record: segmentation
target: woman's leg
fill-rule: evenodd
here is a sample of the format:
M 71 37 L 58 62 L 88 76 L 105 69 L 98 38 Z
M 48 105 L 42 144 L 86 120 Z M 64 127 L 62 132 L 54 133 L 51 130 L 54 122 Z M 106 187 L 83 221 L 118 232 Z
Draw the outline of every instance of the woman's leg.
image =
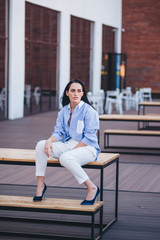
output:
M 46 140 L 41 140 L 43 141 L 38 142 L 36 146 L 36 157 L 35 155 L 36 159 L 36 171 L 37 181 L 37 185 L 36 196 L 41 196 L 42 194 L 42 192 L 44 188 L 44 179 L 47 163 L 47 157 L 44 151 L 44 147 L 45 147 Z
M 94 198 L 97 191 L 97 186 L 89 179 L 85 181 L 84 184 L 87 188 L 88 192 L 86 198 L 86 200 L 90 201 L 91 200 Z
M 42 140 L 38 142 L 36 146 L 36 169 L 37 183 L 37 187 L 36 196 L 41 196 L 44 188 L 44 178 L 46 170 L 48 157 L 47 156 L 44 151 L 45 147 L 46 140 Z M 54 142 L 53 145 L 52 143 L 54 152 L 53 154 L 50 150 L 50 156 L 52 157 L 59 158 L 61 154 L 67 151 L 72 149 L 77 143 L 77 141 L 72 141 L 64 143 L 60 142 Z
M 44 176 L 37 176 L 37 185 L 36 196 L 41 196 L 42 194 L 42 192 L 44 188 Z
M 87 147 L 82 147 L 71 150 L 64 153 L 60 156 L 60 162 L 62 166 L 63 166 L 70 171 L 80 184 L 84 183 L 88 190 L 88 194 L 87 195 L 86 200 L 91 200 L 93 199 L 95 195 L 97 190 L 97 186 L 90 180 L 88 176 L 84 170 L 81 166 L 85 165 L 86 164 L 95 160 L 96 156 L 96 149 L 90 146 L 85 146 Z

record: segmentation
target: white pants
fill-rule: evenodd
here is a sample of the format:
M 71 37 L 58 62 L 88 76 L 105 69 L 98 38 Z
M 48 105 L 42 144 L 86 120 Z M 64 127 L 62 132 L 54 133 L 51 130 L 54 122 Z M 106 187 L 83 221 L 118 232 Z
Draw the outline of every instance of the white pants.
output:
M 56 142 L 52 143 L 54 154 L 50 149 L 50 157 L 54 157 L 59 159 L 61 165 L 65 167 L 69 172 L 71 172 L 78 182 L 80 184 L 86 181 L 89 177 L 81 166 L 82 166 L 90 162 L 93 162 L 96 158 L 96 150 L 94 147 L 90 146 L 81 147 L 74 149 L 73 149 L 78 143 L 79 142 L 73 139 L 70 139 L 70 140 L 64 143 L 60 142 Z M 36 148 L 36 176 L 45 176 L 45 173 L 47 165 L 47 160 L 48 158 L 44 151 L 46 140 L 41 140 L 43 141 L 38 142 Z

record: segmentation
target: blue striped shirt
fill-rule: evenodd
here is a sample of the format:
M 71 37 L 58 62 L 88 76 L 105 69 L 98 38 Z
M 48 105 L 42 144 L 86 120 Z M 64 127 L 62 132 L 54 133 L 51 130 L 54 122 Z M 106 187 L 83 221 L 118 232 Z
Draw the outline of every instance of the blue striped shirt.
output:
M 68 124 L 68 120 L 70 119 L 70 112 L 71 114 L 70 104 L 69 104 L 65 106 L 59 111 L 55 127 L 54 126 L 54 131 L 51 136 L 56 136 L 57 140 L 58 141 L 66 142 L 70 137 L 71 138 L 78 141 L 78 142 L 82 142 L 86 145 L 89 145 L 95 147 L 97 151 L 97 157 L 101 150 L 98 144 L 98 141 L 96 133 L 99 128 L 99 117 L 97 112 L 88 104 L 82 101 L 75 107 L 75 108 L 72 114 L 70 124 Z

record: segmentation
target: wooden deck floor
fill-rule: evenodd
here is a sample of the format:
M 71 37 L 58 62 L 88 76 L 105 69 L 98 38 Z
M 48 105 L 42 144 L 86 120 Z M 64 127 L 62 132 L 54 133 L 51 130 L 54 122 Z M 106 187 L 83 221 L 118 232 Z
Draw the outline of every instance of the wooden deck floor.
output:
M 130 192 L 128 191 L 119 191 L 119 218 L 117 222 L 104 234 L 102 239 L 117 240 L 117 239 L 124 240 L 141 240 L 139 239 L 147 240 L 151 239 L 158 240 L 160 235 L 160 208 L 159 199 L 160 195 L 156 193 Z M 13 222 L 3 221 L 0 225 L 0 229 L 11 229 L 16 226 L 17 231 L 28 231 L 31 229 L 35 231 L 39 228 L 44 232 L 51 233 L 56 230 L 54 224 L 53 226 L 47 223 L 42 224 L 41 227 L 34 223 L 21 223 L 20 226 L 18 220 L 14 225 Z M 65 189 L 58 189 L 53 187 L 49 187 L 47 194 L 48 197 L 73 197 L 78 199 L 85 194 L 83 189 L 73 189 L 69 188 Z M 7 185 L 1 185 L 1 193 L 6 195 L 8 193 L 16 195 L 20 194 L 23 195 L 30 196 L 34 194 L 35 187 L 28 186 L 24 187 Z M 108 202 L 107 206 L 105 206 L 105 214 L 104 219 L 108 219 L 111 218 L 113 211 L 113 196 L 112 192 L 106 190 L 104 194 L 104 201 Z M 8 212 L 7 214 L 11 217 L 11 216 L 16 217 L 21 216 L 21 213 L 12 213 Z M 39 219 L 43 219 L 43 214 L 32 214 L 32 218 L 38 217 Z M 0 239 L 18 239 L 13 237 L 6 237 L 4 238 L 0 237 Z M 76 227 L 76 232 L 81 233 L 81 229 Z M 6 211 L 1 213 L 1 216 L 6 216 Z M 79 217 L 78 221 L 84 221 L 84 217 L 82 218 Z M 52 218 L 52 216 L 47 215 L 48 220 Z M 30 214 L 25 213 L 24 216 L 30 216 Z M 56 216 L 56 220 L 59 220 L 60 216 Z M 84 232 L 86 235 L 88 230 L 84 230 Z M 61 216 L 64 220 L 65 220 L 65 216 Z M 63 225 L 58 226 L 63 229 Z M 31 239 L 29 238 L 19 238 L 22 239 Z M 71 232 L 73 228 L 69 228 Z M 76 218 L 72 218 L 72 220 Z
M 113 240 L 160 240 L 160 186 L 160 156 L 144 155 L 128 155 L 121 154 L 120 158 L 119 205 L 119 220 L 104 234 L 102 239 Z M 47 138 L 52 131 L 56 120 L 57 111 L 55 111 L 11 121 L 0 121 L 0 147 L 5 147 L 30 149 L 34 149 L 37 141 Z M 35 192 L 36 179 L 34 175 L 35 167 L 25 166 L 14 166 L 0 165 L 0 194 L 13 194 L 25 196 L 33 196 Z M 47 168 L 46 182 L 49 187 L 47 194 L 48 197 L 65 196 L 81 199 L 86 193 L 83 187 L 78 185 L 74 178 L 70 176 L 66 170 L 62 168 L 56 168 L 56 172 L 53 168 Z M 114 166 L 110 166 L 105 173 L 105 180 L 104 184 L 105 192 L 104 200 L 109 203 L 105 210 L 106 218 L 113 212 L 112 195 L 115 183 L 114 178 Z M 151 142 L 146 138 L 141 139 L 137 137 L 134 139 L 124 136 L 120 141 L 126 141 L 130 144 L 144 145 L 149 144 L 153 146 L 160 143 L 157 138 L 153 138 Z M 107 128 L 116 128 L 137 129 L 136 123 L 117 123 L 107 122 L 109 123 L 102 122 L 100 128 L 100 132 Z M 99 185 L 99 175 L 97 171 L 86 169 L 92 180 Z M 22 230 L 25 224 L 9 223 L 1 220 L 0 228 L 19 226 Z M 40 228 L 40 224 L 31 224 L 27 223 L 27 229 L 36 229 Z M 0 236 L 0 239 L 18 239 L 16 236 L 12 237 Z M 44 224 L 43 229 L 51 231 L 52 227 Z M 103 137 L 101 133 L 100 143 L 103 151 Z M 75 233 L 82 234 L 81 230 L 77 228 Z M 57 186 L 67 187 L 58 190 Z M 24 240 L 33 238 L 18 238 Z M 60 231 L 64 226 L 59 226 Z M 117 138 L 112 141 L 119 141 Z M 6 211 L 3 216 L 7 214 Z

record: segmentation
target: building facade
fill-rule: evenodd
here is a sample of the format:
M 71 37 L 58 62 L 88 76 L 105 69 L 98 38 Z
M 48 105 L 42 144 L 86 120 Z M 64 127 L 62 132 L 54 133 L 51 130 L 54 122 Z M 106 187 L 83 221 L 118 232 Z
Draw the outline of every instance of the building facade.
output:
M 23 117 L 24 115 L 57 109 L 61 107 L 60 100 L 65 86 L 71 78 L 80 78 L 84 83 L 88 91 L 95 91 L 101 88 L 101 74 L 103 50 L 110 46 L 109 52 L 121 53 L 121 30 L 122 4 L 122 0 L 75 0 L 7 0 L 0 0 L 0 10 L 3 14 L 0 28 L 2 33 L 0 37 L 2 52 L 0 66 L 1 75 L 0 80 L 0 90 L 5 89 L 6 93 L 4 103 L 4 113 L 3 118 L 14 119 Z

